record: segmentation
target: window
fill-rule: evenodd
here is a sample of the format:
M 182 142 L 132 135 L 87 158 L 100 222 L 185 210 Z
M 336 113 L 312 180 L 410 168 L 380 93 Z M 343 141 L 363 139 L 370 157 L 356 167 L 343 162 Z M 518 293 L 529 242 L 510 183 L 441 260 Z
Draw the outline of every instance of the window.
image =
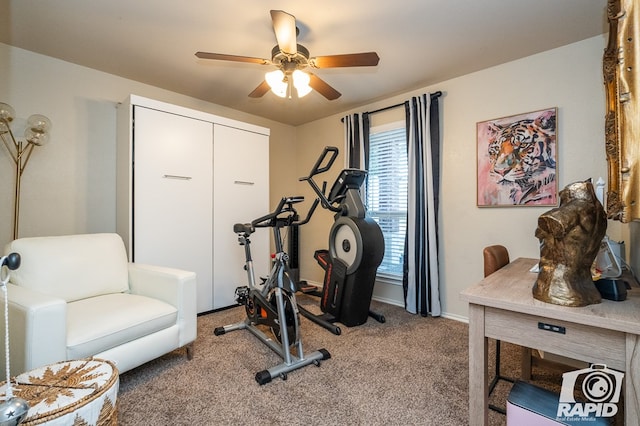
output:
M 378 276 L 396 279 L 402 279 L 404 250 L 407 222 L 407 210 L 408 166 L 405 122 L 399 122 L 392 125 L 371 128 L 370 136 L 369 163 L 366 191 L 366 199 L 368 215 L 378 223 L 383 233 L 385 242 L 385 251 L 383 260 L 378 269 Z

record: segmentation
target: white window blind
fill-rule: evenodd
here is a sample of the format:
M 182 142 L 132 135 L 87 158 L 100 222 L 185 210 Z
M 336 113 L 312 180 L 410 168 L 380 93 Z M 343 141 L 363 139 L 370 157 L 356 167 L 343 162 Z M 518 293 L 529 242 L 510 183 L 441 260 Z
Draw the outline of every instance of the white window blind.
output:
M 383 233 L 385 242 L 385 252 L 383 260 L 378 269 L 378 274 L 382 276 L 387 275 L 393 278 L 401 278 L 403 271 L 403 261 L 407 219 L 407 193 L 408 167 L 406 137 L 406 130 L 402 122 L 401 127 L 376 132 L 373 128 L 370 137 L 370 144 L 368 176 L 366 188 L 366 198 L 368 215 L 378 223 Z

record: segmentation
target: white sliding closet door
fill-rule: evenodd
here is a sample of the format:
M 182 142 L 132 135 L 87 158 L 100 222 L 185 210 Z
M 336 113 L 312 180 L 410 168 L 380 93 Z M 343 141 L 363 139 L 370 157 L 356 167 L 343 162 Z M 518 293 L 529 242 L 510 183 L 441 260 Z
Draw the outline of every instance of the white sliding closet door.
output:
M 233 233 L 233 224 L 238 223 L 248 223 L 257 218 L 269 214 L 269 142 L 267 136 L 226 126 L 214 124 L 214 229 L 214 308 L 228 306 L 235 303 L 235 287 L 247 285 L 247 275 L 244 269 L 244 248 L 237 243 L 237 235 Z M 259 276 L 267 276 L 269 265 L 269 254 L 270 228 L 260 228 L 250 237 L 256 281 L 260 282 Z
M 213 171 L 213 123 L 143 107 L 134 106 L 133 166 L 133 261 L 183 269 L 197 272 L 197 312 L 210 311 L 213 306 L 212 251 Z

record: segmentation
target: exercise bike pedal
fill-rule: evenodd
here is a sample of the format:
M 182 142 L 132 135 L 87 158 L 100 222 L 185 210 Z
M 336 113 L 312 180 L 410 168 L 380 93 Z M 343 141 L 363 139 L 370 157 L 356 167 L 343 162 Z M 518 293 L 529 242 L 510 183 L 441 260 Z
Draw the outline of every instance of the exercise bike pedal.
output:
M 245 305 L 248 299 L 249 292 L 249 288 L 246 286 L 240 286 L 235 289 L 235 294 L 237 303 L 241 305 Z

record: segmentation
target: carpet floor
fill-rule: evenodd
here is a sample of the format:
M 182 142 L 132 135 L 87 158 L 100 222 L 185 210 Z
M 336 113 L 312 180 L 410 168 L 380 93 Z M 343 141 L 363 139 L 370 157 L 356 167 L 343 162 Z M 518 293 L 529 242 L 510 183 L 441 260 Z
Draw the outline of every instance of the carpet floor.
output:
M 342 335 L 336 336 L 301 317 L 301 332 L 305 354 L 324 347 L 332 356 L 318 367 L 311 365 L 289 373 L 287 380 L 276 379 L 262 387 L 253 379 L 256 372 L 270 368 L 282 362 L 278 356 L 246 330 L 235 331 L 218 337 L 213 334 L 213 328 L 244 320 L 244 308 L 238 307 L 198 317 L 198 334 L 192 361 L 187 360 L 184 349 L 177 350 L 121 375 L 118 401 L 120 425 L 365 425 L 423 425 L 458 426 L 468 424 L 468 326 L 464 323 L 443 318 L 426 318 L 410 314 L 400 307 L 374 302 L 372 308 L 387 317 L 384 324 L 370 318 L 365 325 L 349 328 L 342 326 Z M 515 378 L 519 373 L 519 347 L 502 343 L 502 372 Z M 534 370 L 534 378 L 546 387 L 558 388 L 561 382 L 560 374 Z M 504 407 L 510 387 L 509 382 L 500 382 L 491 397 L 491 403 Z M 299 295 L 298 303 L 318 313 L 317 299 Z M 505 416 L 490 410 L 490 425 L 506 425 Z

